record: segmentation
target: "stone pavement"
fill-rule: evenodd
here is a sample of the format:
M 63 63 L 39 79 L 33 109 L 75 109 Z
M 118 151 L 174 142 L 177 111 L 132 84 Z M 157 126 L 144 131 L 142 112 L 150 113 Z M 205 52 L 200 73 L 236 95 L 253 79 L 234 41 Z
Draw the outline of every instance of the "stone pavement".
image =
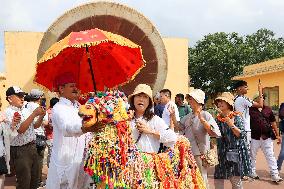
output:
M 257 174 L 260 176 L 260 180 L 255 180 L 245 181 L 244 184 L 244 189 L 284 189 L 284 181 L 279 184 L 275 184 L 270 181 L 270 177 L 267 162 L 266 164 L 265 158 L 262 152 L 260 151 L 259 150 L 257 157 Z M 221 183 L 216 183 L 214 184 L 213 174 L 214 172 L 214 168 L 210 168 L 209 173 L 209 181 L 210 189 L 232 189 L 229 181 L 225 181 L 224 186 L 224 188 L 219 184 Z M 4 189 L 15 189 L 15 177 L 7 177 L 6 180 Z M 280 146 L 275 143 L 274 146 L 276 157 L 277 159 L 280 150 Z M 48 167 L 44 166 L 43 172 L 43 176 L 45 179 L 47 172 L 47 168 Z M 284 167 L 282 167 L 282 172 L 281 170 L 280 175 L 283 179 L 284 177 Z

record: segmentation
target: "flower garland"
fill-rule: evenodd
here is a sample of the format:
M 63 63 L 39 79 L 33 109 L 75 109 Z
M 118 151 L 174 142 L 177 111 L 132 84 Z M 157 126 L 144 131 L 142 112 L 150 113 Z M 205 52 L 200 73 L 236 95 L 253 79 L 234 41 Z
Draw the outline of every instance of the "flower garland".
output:
M 233 111 L 229 113 L 226 117 L 225 117 L 224 117 L 220 114 L 217 115 L 217 119 L 221 122 L 226 122 L 226 118 L 227 117 L 231 119 L 236 116 L 241 114 L 238 112 L 233 112 Z

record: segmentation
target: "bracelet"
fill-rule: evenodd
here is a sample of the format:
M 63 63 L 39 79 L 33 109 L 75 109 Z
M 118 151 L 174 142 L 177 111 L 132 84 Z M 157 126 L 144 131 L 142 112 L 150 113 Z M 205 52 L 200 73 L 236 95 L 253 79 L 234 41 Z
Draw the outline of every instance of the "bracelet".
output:
M 237 128 L 236 127 L 236 126 L 232 126 L 231 129 Z

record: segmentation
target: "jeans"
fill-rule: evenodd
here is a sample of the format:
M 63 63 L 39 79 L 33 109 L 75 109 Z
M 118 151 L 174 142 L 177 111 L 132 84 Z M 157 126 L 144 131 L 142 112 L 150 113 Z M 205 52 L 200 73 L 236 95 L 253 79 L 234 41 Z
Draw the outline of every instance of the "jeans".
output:
M 282 134 L 282 141 L 281 148 L 278 158 L 277 163 L 278 169 L 280 172 L 284 158 L 284 134 Z

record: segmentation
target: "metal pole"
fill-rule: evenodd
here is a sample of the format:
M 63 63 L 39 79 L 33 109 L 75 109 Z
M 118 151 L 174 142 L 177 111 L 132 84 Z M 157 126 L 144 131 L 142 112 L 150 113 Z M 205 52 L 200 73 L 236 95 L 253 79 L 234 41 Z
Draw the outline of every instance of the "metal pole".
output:
M 94 73 L 91 61 L 88 47 L 86 44 L 86 50 L 88 58 L 88 61 L 91 73 L 93 84 L 95 94 L 97 94 L 96 86 Z

